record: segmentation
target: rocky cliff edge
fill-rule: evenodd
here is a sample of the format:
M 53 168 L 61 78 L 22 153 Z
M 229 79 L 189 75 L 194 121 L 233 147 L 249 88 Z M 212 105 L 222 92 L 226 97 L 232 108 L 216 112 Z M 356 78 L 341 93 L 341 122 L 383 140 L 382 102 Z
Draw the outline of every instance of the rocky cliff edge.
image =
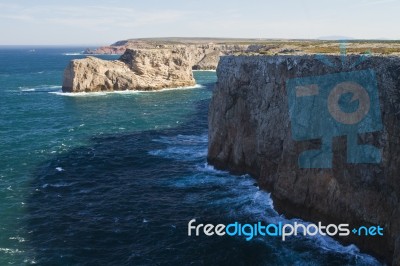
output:
M 351 235 L 340 239 L 346 243 L 356 243 L 362 250 L 370 252 L 392 265 L 400 265 L 400 65 L 400 57 L 371 57 L 366 60 L 360 56 L 347 56 L 344 65 L 340 56 L 327 56 L 325 63 L 314 56 L 279 56 L 231 56 L 221 57 L 217 70 L 218 79 L 209 108 L 209 139 L 208 162 L 221 169 L 227 169 L 236 173 L 249 173 L 256 177 L 261 186 L 271 192 L 277 210 L 289 216 L 298 217 L 315 222 L 321 221 L 326 224 L 335 223 L 347 223 L 351 226 L 370 225 L 379 225 L 384 227 L 384 236 L 370 236 L 362 237 Z M 332 119 L 326 110 L 316 112 L 314 108 L 306 107 L 295 110 L 293 104 L 289 104 L 289 82 L 305 76 L 311 85 L 306 89 L 301 86 L 297 96 L 315 96 L 315 102 L 307 100 L 305 104 L 311 106 L 322 99 L 322 107 L 328 108 L 327 95 L 317 91 L 318 83 L 331 80 L 332 75 L 349 72 L 356 73 L 349 77 L 351 83 L 362 83 L 369 79 L 374 80 L 371 86 L 377 89 L 376 99 L 368 92 L 371 99 L 367 104 L 368 110 L 375 108 L 383 126 L 370 130 L 366 127 L 358 127 L 359 134 L 351 140 L 346 135 L 346 131 L 341 135 L 332 137 L 332 143 L 324 147 L 320 137 L 310 135 L 309 139 L 295 140 L 294 122 L 289 113 L 301 114 L 305 110 L 314 111 L 306 115 L 304 119 L 295 125 L 306 128 L 309 121 L 319 121 L 315 128 L 331 135 L 336 129 L 330 127 Z M 299 156 L 303 151 L 320 149 L 327 146 L 331 148 L 332 156 L 324 167 L 318 167 L 318 163 L 300 166 Z M 381 158 L 377 157 L 367 149 L 360 162 L 351 162 L 352 153 L 348 147 L 353 141 L 354 145 L 365 144 L 372 145 Z M 366 70 L 374 74 L 365 76 Z

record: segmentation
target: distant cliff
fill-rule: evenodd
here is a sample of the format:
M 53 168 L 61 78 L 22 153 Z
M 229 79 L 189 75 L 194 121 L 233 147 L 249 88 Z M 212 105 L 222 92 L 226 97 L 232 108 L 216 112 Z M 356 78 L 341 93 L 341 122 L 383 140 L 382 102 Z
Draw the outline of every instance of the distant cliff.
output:
M 109 46 L 104 46 L 93 50 L 89 49 L 85 50 L 85 54 L 123 54 L 128 49 L 170 49 L 185 48 L 190 55 L 190 63 L 195 70 L 215 70 L 217 66 L 220 56 L 224 55 L 228 55 L 236 53 L 242 53 L 259 51 L 263 47 L 267 49 L 267 46 L 263 45 L 259 46 L 250 44 L 246 44 L 234 43 L 224 44 L 202 41 L 198 43 L 190 42 L 178 42 L 169 40 L 167 41 L 158 40 L 154 41 L 150 40 L 131 40 L 129 41 L 121 41 Z
M 190 62 L 190 55 L 185 48 L 176 48 L 174 49 L 162 49 L 126 50 L 124 54 L 117 60 L 112 61 L 102 60 L 94 57 L 90 57 L 83 59 L 72 60 L 64 71 L 64 76 L 62 88 L 63 92 L 86 92 L 109 91 L 132 90 L 157 90 L 165 88 L 191 86 L 195 84 L 192 72 L 192 66 Z
M 348 223 L 352 226 L 368 225 L 379 225 L 384 227 L 384 236 L 361 237 L 352 235 L 341 240 L 348 243 L 355 243 L 364 250 L 372 253 L 394 265 L 400 265 L 400 70 L 400 57 L 371 57 L 363 62 L 361 56 L 347 56 L 345 65 L 338 56 L 327 56 L 332 65 L 321 62 L 311 55 L 297 56 L 230 56 L 222 57 L 217 69 L 218 81 L 209 107 L 209 139 L 208 162 L 221 169 L 227 169 L 236 173 L 250 173 L 257 178 L 260 185 L 271 192 L 277 210 L 289 216 L 299 217 L 316 222 L 321 221 L 325 223 Z M 362 127 L 356 129 L 365 132 L 357 135 L 354 144 L 369 144 L 375 146 L 383 156 L 380 163 L 349 163 L 348 159 L 352 156 L 347 147 L 350 143 L 346 136 L 334 137 L 331 145 L 333 154 L 331 168 L 299 168 L 299 155 L 306 150 L 321 149 L 321 139 L 294 141 L 293 129 L 294 124 L 289 114 L 296 110 L 289 104 L 287 80 L 303 77 L 323 77 L 315 80 L 316 84 L 329 74 L 353 71 L 360 82 L 367 78 L 376 79 L 378 110 L 383 126 L 381 130 L 369 133 Z M 308 121 L 321 121 L 315 127 L 328 133 L 337 129 L 323 128 L 333 118 L 325 117 L 327 111 L 316 112 L 312 108 L 305 107 L 297 112 L 313 110 L 302 122 L 305 129 Z M 308 93 L 303 87 L 297 96 L 318 95 L 315 85 L 311 84 Z M 369 77 L 363 75 L 365 69 L 371 70 L 374 75 Z M 374 154 L 367 151 L 364 159 L 373 158 Z M 322 100 L 323 106 L 329 107 L 327 101 Z M 372 99 L 366 107 L 372 108 Z M 301 123 L 296 125 L 302 130 Z M 311 106 L 314 101 L 307 101 Z
M 262 39 L 228 38 L 193 38 L 185 37 L 177 38 L 170 37 L 168 38 L 149 38 L 131 39 L 119 41 L 108 46 L 104 46 L 93 49 L 88 49 L 83 53 L 88 54 L 123 54 L 126 49 L 174 49 L 178 47 L 185 47 L 191 55 L 190 62 L 194 69 L 216 69 L 220 56 L 238 54 L 265 54 L 269 55 L 286 54 L 298 55 L 305 54 L 314 54 L 318 53 L 327 54 L 336 54 L 340 53 L 338 41 L 316 40 L 296 40 Z M 383 55 L 394 54 L 400 55 L 400 42 L 394 41 L 375 41 L 347 40 L 346 45 L 348 54 L 360 54 L 367 53 Z

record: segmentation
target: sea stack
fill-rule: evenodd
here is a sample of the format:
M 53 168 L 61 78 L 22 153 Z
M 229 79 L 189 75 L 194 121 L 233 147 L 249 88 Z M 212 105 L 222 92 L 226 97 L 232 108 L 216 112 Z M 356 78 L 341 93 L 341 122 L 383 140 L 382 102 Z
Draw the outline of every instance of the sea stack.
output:
M 165 88 L 169 88 L 191 86 L 195 85 L 195 81 L 193 77 L 189 54 L 185 48 L 177 48 L 173 49 L 139 49 L 135 50 L 127 49 L 123 55 L 118 60 L 108 61 L 93 57 L 88 57 L 84 59 L 80 59 L 72 60 L 64 71 L 64 76 L 62 88 L 63 92 L 87 92 L 110 91 L 133 90 L 159 90 Z
M 362 56 L 328 56 L 321 58 L 311 55 L 278 55 L 274 56 L 222 56 L 217 69 L 218 79 L 209 108 L 209 138 L 208 161 L 216 167 L 238 173 L 249 173 L 256 177 L 260 185 L 271 193 L 277 210 L 290 217 L 299 217 L 316 223 L 331 224 L 347 223 L 351 229 L 356 227 L 378 225 L 384 228 L 383 236 L 359 236 L 352 233 L 339 239 L 346 243 L 355 243 L 363 250 L 376 255 L 390 264 L 400 265 L 400 149 L 399 141 L 400 131 L 400 57 L 371 56 L 367 58 Z M 366 103 L 365 120 L 342 120 L 329 102 L 336 96 L 325 93 L 318 87 L 321 82 L 342 89 L 331 77 L 346 77 L 356 93 L 362 87 L 366 87 L 370 98 Z M 328 135 L 340 130 L 330 127 L 335 119 L 344 124 L 342 134 L 332 137 L 332 143 L 326 146 L 321 138 L 310 134 L 309 139 L 295 139 L 298 134 L 307 130 L 309 121 L 319 121 L 315 128 Z M 313 157 L 305 158 L 305 151 L 328 151 L 331 156 L 328 160 L 317 160 Z M 346 131 L 346 124 L 364 122 L 365 126 L 356 127 L 355 137 L 349 138 L 350 131 Z M 307 97 L 301 110 L 292 102 L 293 97 Z M 294 121 L 293 117 L 307 110 L 311 111 L 303 121 Z M 367 146 L 362 154 L 353 151 L 350 147 Z M 325 110 L 318 111 L 311 106 L 319 101 Z M 363 96 L 359 96 L 360 102 L 348 101 L 356 106 L 363 104 Z M 294 94 L 290 93 L 294 87 L 299 90 Z M 308 80 L 308 84 L 301 84 L 303 78 Z M 368 123 L 376 122 L 370 129 Z M 364 84 L 370 78 L 369 86 Z M 339 84 L 345 81 L 337 79 Z M 359 88 L 353 83 L 360 83 Z M 298 82 L 293 88 L 293 82 Z

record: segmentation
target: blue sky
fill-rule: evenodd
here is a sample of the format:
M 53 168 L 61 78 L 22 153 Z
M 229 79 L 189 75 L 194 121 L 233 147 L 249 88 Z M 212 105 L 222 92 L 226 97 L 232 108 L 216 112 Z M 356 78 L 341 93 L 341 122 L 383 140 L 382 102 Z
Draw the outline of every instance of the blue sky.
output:
M 79 0 L 58 1 L 40 0 L 18 0 L 10 1 L 0 0 L 0 45 L 21 44 L 71 44 L 102 45 L 129 38 L 152 37 L 228 37 L 273 38 L 317 38 L 323 36 L 343 36 L 369 39 L 373 38 L 400 39 L 400 14 L 400 1 L 392 0 L 338 0 L 334 1 L 320 0 L 278 0 L 248 1 L 186 0 L 153 1 L 103 0 L 89 1 Z

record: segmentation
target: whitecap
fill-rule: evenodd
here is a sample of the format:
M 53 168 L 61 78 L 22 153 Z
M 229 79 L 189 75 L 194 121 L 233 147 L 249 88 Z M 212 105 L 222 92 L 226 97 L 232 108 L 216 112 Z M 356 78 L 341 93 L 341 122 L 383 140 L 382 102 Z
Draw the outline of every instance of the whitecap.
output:
M 200 164 L 196 165 L 196 169 L 199 171 L 206 172 L 214 174 L 229 174 L 228 171 L 218 170 L 213 167 L 215 166 L 210 165 L 207 163 L 202 163 L 204 164 Z
M 62 167 L 56 167 L 55 169 L 60 172 L 65 171 Z
M 177 145 L 182 144 L 204 144 L 201 146 L 206 147 L 208 140 L 208 136 L 207 134 L 197 135 L 184 135 L 178 134 L 178 135 L 171 137 L 167 137 L 163 136 L 159 138 L 155 139 L 152 139 L 152 141 L 157 142 L 168 144 L 173 144 Z
M 161 157 L 174 159 L 187 161 L 188 160 L 194 160 L 204 158 L 207 154 L 207 150 L 206 148 L 202 148 L 197 150 L 192 147 L 168 147 L 170 148 L 149 151 L 149 154 L 155 156 L 159 156 Z
M 25 239 L 24 238 L 19 236 L 14 236 L 16 237 L 9 237 L 10 240 L 16 240 L 21 243 L 21 242 L 25 242 Z
M 83 51 L 79 52 L 70 52 L 64 53 L 61 55 L 69 56 L 84 55 L 83 52 Z
M 36 86 L 29 87 L 25 86 L 21 86 L 17 88 L 19 88 L 21 92 L 50 92 L 52 91 L 61 89 L 61 86 L 59 85 L 40 85 Z
M 72 186 L 75 184 L 73 183 L 69 183 L 62 182 L 58 183 L 52 184 L 45 183 L 47 184 L 42 185 L 42 188 L 46 188 L 50 187 L 55 188 L 67 187 Z
M 18 249 L 2 248 L 0 248 L 0 252 L 4 252 L 6 254 L 19 254 L 23 252 Z

